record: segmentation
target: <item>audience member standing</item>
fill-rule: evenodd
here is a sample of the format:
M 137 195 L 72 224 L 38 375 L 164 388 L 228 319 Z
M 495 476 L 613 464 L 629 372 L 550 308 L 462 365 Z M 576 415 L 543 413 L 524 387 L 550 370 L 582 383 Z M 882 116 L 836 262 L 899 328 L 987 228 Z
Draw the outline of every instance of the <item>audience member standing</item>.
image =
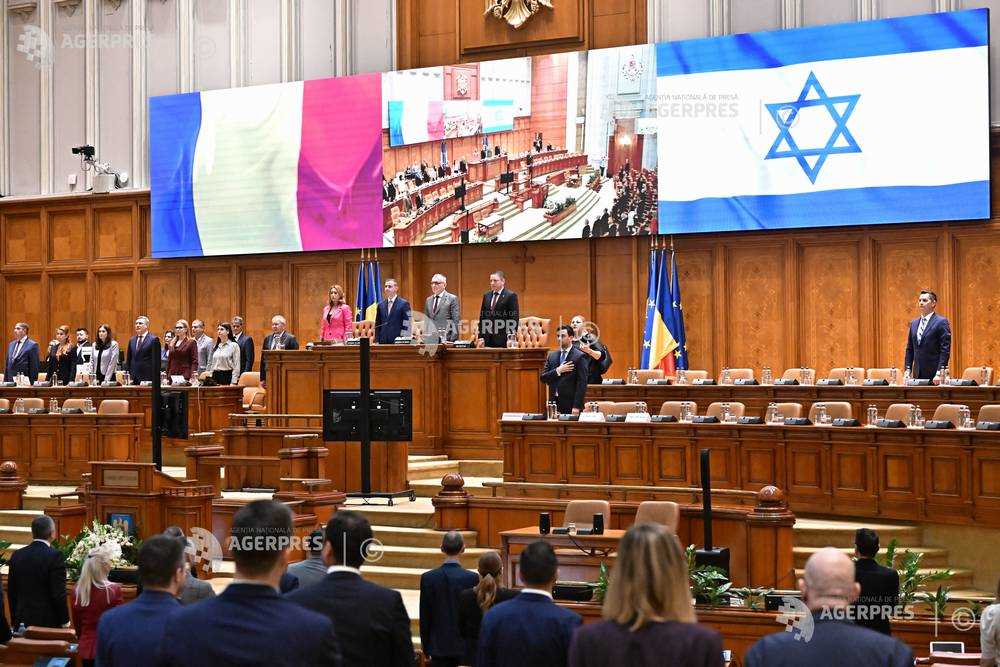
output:
M 180 542 L 185 552 L 185 576 L 180 590 L 177 594 L 178 601 L 184 606 L 195 603 L 201 600 L 215 597 L 214 589 L 209 582 L 198 579 L 195 575 L 193 559 L 187 548 L 190 543 L 180 526 L 169 526 L 162 535 L 176 539 Z
M 573 346 L 573 328 L 569 325 L 561 325 L 557 330 L 557 339 L 559 348 L 549 353 L 540 376 L 541 381 L 548 386 L 548 400 L 556 402 L 559 414 L 578 414 L 582 411 L 587 387 L 589 369 L 586 356 L 578 349 Z
M 149 319 L 145 316 L 140 316 L 135 321 L 135 335 L 129 340 L 127 351 L 126 369 L 130 374 L 132 383 L 137 384 L 145 381 L 152 382 L 154 361 L 153 352 L 155 336 L 149 332 Z
M 265 386 L 266 378 L 266 363 L 263 357 L 263 352 L 270 350 L 295 350 L 299 349 L 299 344 L 295 336 L 287 331 L 287 320 L 281 315 L 275 315 L 271 321 L 272 333 L 265 337 L 262 350 L 262 355 L 260 375 L 261 386 Z
M 827 547 L 813 554 L 806 563 L 804 578 L 799 580 L 799 586 L 811 615 L 805 619 L 796 630 L 802 634 L 808 628 L 812 636 L 804 642 L 789 627 L 786 631 L 766 636 L 754 644 L 746 655 L 745 667 L 801 667 L 807 665 L 822 665 L 826 667 L 913 667 L 913 656 L 911 650 L 899 641 L 866 628 L 858 627 L 846 619 L 849 615 L 848 607 L 859 596 L 860 586 L 854 581 L 854 565 L 848 557 L 835 548 Z
M 55 339 L 50 345 L 47 360 L 47 378 L 53 385 L 70 383 L 75 380 L 76 359 L 76 348 L 71 339 L 70 329 L 68 325 L 60 325 L 55 332 Z
M 92 366 L 97 382 L 102 383 L 116 381 L 116 371 L 118 367 L 120 352 L 119 346 L 108 324 L 103 324 L 98 327 L 92 357 Z
M 5 379 L 12 382 L 19 373 L 25 375 L 31 384 L 36 381 L 40 370 L 39 348 L 37 343 L 28 337 L 29 325 L 23 322 L 17 322 L 13 330 L 14 337 L 8 347 L 4 371 Z
M 204 373 L 207 369 L 208 363 L 211 351 L 214 345 L 214 341 L 210 336 L 205 333 L 205 325 L 203 321 L 199 319 L 195 319 L 191 323 L 192 336 L 197 346 L 198 354 L 198 373 Z
M 179 375 L 188 381 L 197 374 L 199 367 L 199 352 L 198 343 L 193 339 L 189 337 L 189 326 L 186 320 L 181 319 L 176 322 L 174 329 L 174 338 L 168 347 L 168 358 L 166 370 L 168 379 Z
M 555 604 L 552 597 L 552 589 L 557 578 L 558 562 L 552 547 L 546 542 L 538 541 L 528 545 L 520 555 L 520 573 L 526 587 L 513 599 L 495 606 L 486 613 L 483 619 L 478 646 L 476 667 L 558 667 L 566 665 L 569 646 L 573 633 L 581 625 L 582 617 Z
M 123 603 L 122 585 L 108 581 L 108 577 L 113 565 L 112 557 L 108 549 L 103 545 L 90 550 L 81 568 L 80 576 L 75 586 L 72 610 L 73 622 L 76 629 L 79 647 L 78 652 L 84 666 L 93 665 L 95 661 L 98 623 L 106 611 Z
M 324 534 L 322 529 L 316 529 L 310 533 L 307 558 L 289 565 L 287 573 L 297 579 L 299 588 L 304 588 L 318 582 L 326 575 L 327 569 L 322 556 L 324 540 Z
M 240 355 L 240 347 L 233 339 L 233 331 L 230 323 L 224 322 L 217 327 L 217 337 L 215 345 L 210 356 L 208 370 L 217 385 L 234 385 L 238 383 L 241 368 Z
M 452 530 L 446 533 L 442 541 L 441 550 L 447 558 L 442 565 L 423 574 L 420 581 L 420 612 L 419 617 L 421 642 L 423 651 L 430 659 L 432 667 L 458 667 L 464 652 L 464 647 L 459 631 L 457 619 L 458 596 L 461 591 L 475 586 L 478 580 L 477 575 L 462 566 L 459 559 L 465 548 L 464 541 L 460 532 Z
M 185 578 L 184 542 L 164 534 L 154 536 L 144 541 L 138 553 L 138 574 L 142 592 L 136 599 L 128 604 L 109 610 L 101 616 L 97 629 L 96 662 L 102 667 L 132 667 L 136 665 L 155 664 L 162 640 L 166 621 L 181 608 L 177 598 Z
M 980 621 L 981 647 L 981 667 L 1000 667 L 1000 580 L 998 582 L 995 602 L 983 611 Z
M 899 589 L 899 576 L 896 570 L 878 564 L 875 559 L 879 549 L 879 536 L 874 530 L 861 528 L 856 531 L 855 542 L 855 579 L 860 586 L 860 595 L 854 606 L 856 612 L 852 618 L 857 625 L 868 628 L 891 636 L 891 619 L 898 601 Z
M 509 335 L 516 333 L 519 322 L 519 312 L 518 294 L 506 288 L 505 274 L 498 270 L 489 275 L 491 289 L 483 295 L 476 339 L 480 345 L 492 348 L 506 348 Z
M 411 307 L 408 301 L 398 295 L 398 282 L 392 278 L 385 279 L 383 290 L 384 298 L 378 302 L 376 310 L 376 317 L 374 325 L 375 343 L 384 344 L 393 344 L 397 337 L 410 335 L 411 327 Z
M 231 322 L 234 335 L 234 339 L 240 347 L 241 351 L 241 374 L 252 371 L 255 357 L 255 348 L 253 338 L 244 331 L 244 320 L 240 315 L 236 315 L 231 318 Z
M 323 552 L 324 562 L 329 566 L 327 575 L 316 584 L 292 592 L 286 598 L 309 609 L 320 613 L 332 620 L 339 636 L 345 666 L 412 667 L 414 658 L 409 618 L 399 592 L 364 580 L 360 570 L 374 537 L 368 519 L 353 510 L 336 511 L 326 525 Z
M 655 524 L 637 524 L 630 528 L 620 542 L 603 607 L 603 621 L 583 627 L 576 632 L 569 653 L 569 666 L 574 667 L 656 667 L 664 664 L 673 667 L 722 667 L 722 641 L 718 632 L 697 623 L 690 593 L 686 557 L 676 537 L 665 528 Z
M 459 633 L 465 645 L 465 652 L 461 664 L 475 666 L 476 651 L 483 615 L 495 605 L 513 598 L 517 595 L 517 591 L 499 586 L 502 562 L 497 551 L 488 551 L 480 556 L 478 563 L 479 582 L 473 587 L 460 592 L 458 604 L 458 617 Z
M 293 534 L 292 514 L 286 505 L 270 500 L 257 500 L 246 505 L 234 514 L 232 525 L 232 553 L 236 569 L 234 580 L 219 596 L 185 607 L 173 614 L 166 624 L 161 651 L 161 664 L 182 667 L 218 667 L 232 665 L 269 667 L 311 665 L 341 665 L 339 646 L 331 621 L 321 615 L 309 611 L 279 596 L 278 585 L 286 567 Z
M 320 341 L 329 341 L 342 342 L 353 334 L 353 317 L 351 308 L 347 304 L 343 288 L 339 285 L 333 285 L 330 289 L 328 295 L 328 301 L 323 310 L 321 319 L 320 336 Z
M 33 518 L 31 523 L 32 543 L 15 551 L 9 560 L 8 599 L 11 612 L 11 625 L 16 629 L 22 622 L 25 626 L 60 627 L 68 625 L 69 621 L 66 588 L 66 570 L 65 561 L 59 551 L 50 546 L 56 528 L 50 516 L 44 515 Z

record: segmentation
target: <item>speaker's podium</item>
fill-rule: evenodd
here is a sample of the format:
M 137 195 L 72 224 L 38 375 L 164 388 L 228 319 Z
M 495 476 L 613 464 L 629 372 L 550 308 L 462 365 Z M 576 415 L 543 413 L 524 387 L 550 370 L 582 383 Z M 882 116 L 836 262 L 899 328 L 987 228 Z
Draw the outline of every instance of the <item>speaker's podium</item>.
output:
M 88 523 L 96 519 L 105 524 L 120 523 L 127 527 L 141 540 L 161 532 L 171 525 L 180 526 L 188 535 L 195 526 L 212 531 L 212 501 L 215 495 L 214 487 L 178 479 L 157 470 L 155 464 L 119 461 L 91 461 L 91 476 L 87 490 Z

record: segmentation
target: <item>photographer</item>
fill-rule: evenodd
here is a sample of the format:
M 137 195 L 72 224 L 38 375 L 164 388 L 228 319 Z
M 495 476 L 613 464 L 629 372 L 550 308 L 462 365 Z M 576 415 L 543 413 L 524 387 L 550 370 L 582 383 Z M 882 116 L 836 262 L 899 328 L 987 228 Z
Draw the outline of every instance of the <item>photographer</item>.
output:
M 585 321 L 582 315 L 575 315 L 570 322 L 575 334 L 573 345 L 588 357 L 588 384 L 602 384 L 603 374 L 607 372 L 613 362 L 611 355 L 607 348 L 598 338 L 598 329 L 594 323 Z

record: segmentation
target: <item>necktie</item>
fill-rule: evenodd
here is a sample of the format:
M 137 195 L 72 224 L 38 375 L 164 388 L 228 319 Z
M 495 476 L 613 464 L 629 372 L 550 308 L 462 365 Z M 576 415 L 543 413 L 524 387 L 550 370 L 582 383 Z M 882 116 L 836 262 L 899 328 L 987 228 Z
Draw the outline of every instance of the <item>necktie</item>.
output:
M 439 304 L 440 295 L 435 295 L 434 300 L 434 302 L 432 312 L 433 315 L 436 315 L 438 310 Z
M 141 348 L 143 344 L 145 336 L 146 335 L 140 335 L 137 342 L 137 350 Z
M 394 299 L 389 299 L 387 302 L 386 312 L 387 316 L 391 313 L 391 311 L 394 301 Z
M 19 356 L 23 345 L 23 339 L 18 341 L 18 342 L 13 353 L 12 360 L 16 360 Z
M 562 350 L 560 360 L 560 365 L 565 364 L 568 351 L 566 350 Z
M 273 338 L 272 345 L 272 350 L 279 349 L 281 345 L 281 341 L 283 337 L 283 334 L 278 334 Z
M 929 317 L 927 318 L 921 318 L 921 321 L 918 327 L 917 336 L 917 340 L 918 344 L 920 343 L 928 321 Z
M 494 310 L 497 302 L 499 298 L 500 294 L 499 292 L 495 292 L 492 297 L 490 309 Z

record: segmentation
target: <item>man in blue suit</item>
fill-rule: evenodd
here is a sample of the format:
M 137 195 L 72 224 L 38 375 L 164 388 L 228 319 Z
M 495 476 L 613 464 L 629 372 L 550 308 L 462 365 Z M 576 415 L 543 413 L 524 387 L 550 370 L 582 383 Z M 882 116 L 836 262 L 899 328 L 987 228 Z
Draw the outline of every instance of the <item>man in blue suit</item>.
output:
M 528 545 L 520 555 L 520 575 L 526 587 L 513 599 L 496 605 L 485 614 L 480 633 L 476 663 L 477 667 L 558 667 L 566 665 L 569 646 L 575 629 L 581 625 L 582 620 L 580 616 L 555 604 L 551 592 L 557 577 L 558 562 L 552 547 L 546 542 L 539 541 Z
M 166 623 L 181 607 L 177 597 L 186 580 L 184 541 L 161 534 L 144 541 L 138 555 L 138 573 L 143 592 L 133 602 L 110 609 L 101 616 L 98 626 L 96 664 L 102 667 L 127 666 L 152 663 L 160 647 Z
M 127 350 L 126 369 L 130 373 L 132 383 L 137 384 L 145 381 L 152 382 L 154 373 L 154 352 L 156 336 L 149 332 L 149 319 L 145 316 L 139 316 L 135 321 L 135 335 L 129 341 Z
M 910 322 L 904 366 L 910 369 L 911 377 L 915 379 L 933 379 L 940 368 L 948 366 L 951 346 L 951 331 L 949 321 L 936 313 L 937 297 L 933 291 L 922 290 L 918 298 L 918 305 L 921 315 Z
M 39 349 L 38 344 L 28 337 L 29 325 L 23 322 L 17 322 L 14 327 L 14 338 L 8 347 L 5 366 L 5 380 L 12 381 L 19 374 L 26 375 L 32 384 L 37 380 L 40 366 Z
M 411 308 L 409 303 L 403 298 L 398 296 L 398 285 L 395 279 L 389 277 L 384 284 L 384 292 L 385 298 L 378 303 L 375 324 L 375 343 L 392 344 L 398 336 L 410 334 L 410 322 Z
M 826 667 L 912 667 L 914 660 L 911 650 L 902 642 L 872 630 L 851 623 L 852 613 L 851 603 L 859 597 L 860 585 L 855 582 L 855 566 L 847 556 L 831 546 L 817 551 L 807 561 L 803 578 L 799 580 L 799 588 L 803 595 L 808 612 L 784 631 L 766 636 L 752 646 L 744 661 L 745 667 L 800 667 L 808 665 L 822 665 Z
M 462 567 L 459 558 L 465 549 L 464 541 L 460 532 L 453 530 L 446 533 L 442 541 L 441 550 L 446 556 L 445 562 L 439 567 L 424 573 L 420 581 L 420 636 L 424 653 L 430 657 L 431 667 L 457 667 L 463 656 L 465 646 L 459 631 L 457 614 L 459 593 L 463 590 L 474 587 L 478 582 L 478 574 Z
M 245 505 L 233 517 L 230 546 L 236 569 L 234 580 L 219 596 L 183 608 L 168 619 L 161 647 L 161 664 L 187 667 L 232 665 L 269 667 L 309 665 L 341 665 L 340 647 L 331 620 L 279 596 L 279 585 L 286 568 L 293 535 L 292 514 L 286 505 L 270 500 L 258 500 Z
M 571 325 L 561 325 L 557 330 L 558 349 L 549 353 L 540 376 L 541 381 L 548 386 L 548 396 L 550 401 L 555 401 L 559 414 L 578 414 L 582 411 L 588 382 L 590 358 L 573 345 L 574 333 Z

